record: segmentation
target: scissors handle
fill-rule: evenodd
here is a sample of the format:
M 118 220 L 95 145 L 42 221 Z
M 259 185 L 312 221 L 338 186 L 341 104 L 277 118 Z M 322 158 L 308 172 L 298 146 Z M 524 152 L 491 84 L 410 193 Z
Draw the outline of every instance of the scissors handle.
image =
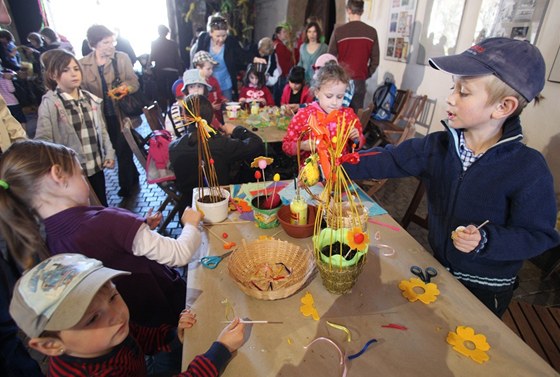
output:
M 437 270 L 433 267 L 428 267 L 425 269 L 426 283 L 430 283 L 431 279 L 437 276 L 438 274 Z
M 201 258 L 200 261 L 203 266 L 210 269 L 215 269 L 222 260 L 231 254 L 234 250 L 232 250 L 220 256 L 206 256 Z
M 421 267 L 414 265 L 410 268 L 411 273 L 418 277 L 424 282 L 426 282 L 426 278 L 423 271 Z

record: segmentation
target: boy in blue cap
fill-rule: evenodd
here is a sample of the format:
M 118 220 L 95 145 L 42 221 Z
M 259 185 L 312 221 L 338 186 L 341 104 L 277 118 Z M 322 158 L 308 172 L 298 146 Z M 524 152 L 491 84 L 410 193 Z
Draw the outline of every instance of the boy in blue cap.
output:
M 453 88 L 446 100 L 447 119 L 442 122 L 446 130 L 432 133 L 423 138 L 410 139 L 395 148 L 391 146 L 379 150 L 380 154 L 362 158 L 358 165 L 344 165 L 351 178 L 387 178 L 411 176 L 419 177 L 426 186 L 428 195 L 429 239 L 435 257 L 481 301 L 500 318 L 511 301 L 517 275 L 524 260 L 537 256 L 558 243 L 558 234 L 555 230 L 556 206 L 552 175 L 541 153 L 524 145 L 519 115 L 529 102 L 540 100 L 545 78 L 545 62 L 538 49 L 528 42 L 504 38 L 489 38 L 457 55 L 432 58 L 429 63 L 433 68 L 452 74 Z M 490 221 L 478 230 L 475 225 Z

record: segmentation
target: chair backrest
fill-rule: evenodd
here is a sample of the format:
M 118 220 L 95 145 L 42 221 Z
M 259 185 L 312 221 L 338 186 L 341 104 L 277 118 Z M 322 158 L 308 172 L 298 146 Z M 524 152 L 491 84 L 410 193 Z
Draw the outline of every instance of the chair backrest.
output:
M 125 138 L 134 155 L 138 160 L 143 167 L 146 168 L 146 159 L 147 153 L 143 144 L 141 146 L 133 134 L 133 130 L 131 121 L 128 117 L 123 119 L 123 129 L 122 131 Z
M 162 115 L 161 109 L 158 103 L 155 100 L 152 104 L 143 108 L 143 112 L 149 125 L 152 130 L 160 130 L 165 129 L 165 121 Z
M 415 123 L 418 118 L 422 112 L 426 103 L 427 99 L 427 95 L 412 95 L 406 102 L 402 111 L 393 123 L 395 125 L 404 129 L 409 122 Z
M 428 134 L 430 129 L 433 118 L 435 111 L 437 100 L 428 98 L 425 104 L 424 108 L 422 112 L 416 121 L 416 126 L 417 130 L 416 131 L 419 136 L 424 136 Z
M 367 125 L 368 123 L 372 113 L 375 106 L 373 102 L 368 106 L 369 107 L 359 109 L 357 115 L 359 119 L 363 130 Z
M 391 119 L 396 119 L 402 112 L 406 103 L 409 99 L 412 94 L 412 90 L 408 90 L 398 89 L 397 92 L 394 105 L 391 111 L 393 115 Z

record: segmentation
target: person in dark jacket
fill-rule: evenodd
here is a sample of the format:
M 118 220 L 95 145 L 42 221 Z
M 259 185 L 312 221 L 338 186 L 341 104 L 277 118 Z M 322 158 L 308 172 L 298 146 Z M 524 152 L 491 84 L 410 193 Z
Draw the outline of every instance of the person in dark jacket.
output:
M 432 67 L 453 74 L 453 91 L 447 98 L 447 120 L 442 123 L 447 130 L 428 134 L 425 138 L 408 139 L 397 147 L 373 148 L 381 153 L 374 156 L 362 156 L 359 165 L 343 165 L 351 178 L 386 178 L 410 176 L 418 176 L 428 188 L 429 241 L 436 258 L 483 303 L 499 317 L 503 314 L 511 301 L 517 274 L 525 260 L 536 256 L 558 244 L 559 237 L 555 227 L 557 210 L 552 175 L 542 154 L 522 143 L 522 130 L 519 116 L 525 106 L 534 99 L 538 103 L 545 81 L 545 62 L 539 50 L 528 42 L 504 38 L 489 38 L 460 54 L 429 59 Z
M 218 132 L 213 134 L 208 141 L 217 176 L 220 185 L 227 185 L 231 183 L 242 183 L 241 175 L 243 175 L 240 171 L 243 161 L 250 161 L 260 155 L 264 154 L 264 143 L 259 136 L 243 127 L 227 123 L 221 126 L 223 134 Z M 198 177 L 199 164 L 198 159 L 198 152 L 197 129 L 200 125 L 193 122 L 187 128 L 186 134 L 169 144 L 169 154 L 171 164 L 176 176 L 176 183 L 178 188 L 183 194 L 183 201 L 180 207 L 180 214 L 192 201 L 192 193 L 194 188 L 199 186 Z M 207 124 L 211 124 L 213 117 L 213 108 L 209 100 L 203 95 L 196 94 L 188 96 L 185 100 L 188 108 L 195 114 L 199 114 L 201 118 L 205 120 Z
M 154 69 L 158 92 L 158 96 L 157 100 L 162 110 L 167 112 L 168 107 L 176 100 L 169 90 L 175 81 L 180 77 L 183 70 L 183 65 L 179 53 L 178 44 L 174 41 L 166 38 L 170 31 L 168 27 L 164 25 L 158 25 L 158 31 L 159 37 L 151 43 L 150 61 L 155 63 Z
M 218 64 L 214 67 L 214 71 L 213 75 L 218 81 L 222 90 L 222 94 L 227 98 L 236 100 L 238 97 L 238 87 L 237 74 L 247 66 L 249 53 L 243 49 L 236 38 L 228 34 L 228 24 L 226 19 L 219 15 L 212 15 L 208 27 L 209 32 L 201 33 L 196 44 L 193 48 L 196 52 L 203 50 L 209 52 L 211 56 Z

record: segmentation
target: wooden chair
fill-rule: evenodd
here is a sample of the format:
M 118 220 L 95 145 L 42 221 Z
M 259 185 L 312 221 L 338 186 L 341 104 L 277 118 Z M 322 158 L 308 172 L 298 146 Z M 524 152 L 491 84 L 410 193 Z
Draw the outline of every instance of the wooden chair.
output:
M 158 231 L 162 234 L 168 225 L 178 212 L 178 206 L 182 196 L 182 194 L 176 189 L 174 181 L 164 181 L 166 182 L 157 183 L 158 187 L 167 195 L 157 210 L 162 213 L 170 203 L 172 207 L 167 216 L 165 216 L 160 224 Z M 129 118 L 125 118 L 123 122 L 123 134 L 134 155 L 143 167 L 147 176 L 146 165 L 146 161 L 148 149 L 148 143 L 149 137 L 143 138 L 138 132 L 133 129 Z
M 523 302 L 513 300 L 504 314 L 502 318 L 503 322 L 513 331 L 530 347 L 546 361 L 557 371 L 560 372 L 560 309 L 556 308 L 533 305 Z
M 409 205 L 400 223 L 405 230 L 411 222 L 415 223 L 428 230 L 428 214 L 424 217 L 419 216 L 416 212 L 420 203 L 424 197 L 425 191 L 425 187 L 422 181 L 419 179 L 417 187 Z
M 358 110 L 358 114 L 357 115 L 359 119 L 362 126 L 363 131 L 364 130 L 368 124 L 369 121 L 373 110 L 375 106 L 373 102 L 367 107 Z
M 162 112 L 160 106 L 155 100 L 152 104 L 143 108 L 143 112 L 150 127 L 152 131 L 165 129 L 165 120 L 163 116 L 162 117 Z
M 413 95 L 404 106 L 403 111 L 394 122 L 397 124 L 403 125 L 401 129 L 397 130 L 382 130 L 385 134 L 386 139 L 395 145 L 398 145 L 404 141 L 415 136 L 415 126 L 416 120 L 423 109 L 428 96 L 425 95 L 421 96 L 417 95 Z M 369 196 L 377 200 L 376 194 L 387 181 L 387 179 L 382 179 L 378 180 L 374 179 L 362 180 L 359 183 Z
M 435 111 L 437 100 L 428 98 L 426 101 L 424 108 L 420 115 L 416 121 L 416 132 L 417 136 L 425 136 L 429 133 L 431 125 Z
M 407 139 L 415 136 L 415 127 L 416 121 L 424 109 L 427 99 L 427 95 L 412 95 L 404 105 L 403 111 L 397 116 L 393 122 L 384 122 L 380 127 L 384 134 L 387 141 L 392 144 L 397 145 Z
M 383 121 L 372 119 L 372 123 L 379 127 L 382 127 L 384 122 L 391 122 L 395 120 L 402 112 L 405 104 L 408 100 L 412 94 L 411 90 L 398 89 L 396 95 L 394 104 L 391 110 L 391 117 L 389 120 Z

